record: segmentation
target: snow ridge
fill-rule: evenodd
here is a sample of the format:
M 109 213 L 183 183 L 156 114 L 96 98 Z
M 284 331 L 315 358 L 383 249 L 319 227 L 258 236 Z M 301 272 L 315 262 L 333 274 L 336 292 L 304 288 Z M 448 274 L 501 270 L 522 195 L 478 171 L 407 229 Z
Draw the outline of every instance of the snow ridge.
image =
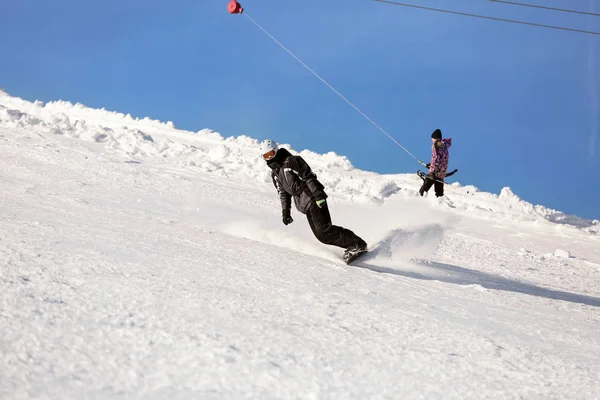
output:
M 95 109 L 61 100 L 45 103 L 39 101 L 29 102 L 0 91 L 0 126 L 42 134 L 50 133 L 102 144 L 107 149 L 137 162 L 150 158 L 193 170 L 210 173 L 226 178 L 249 179 L 264 183 L 270 183 L 269 171 L 257 152 L 259 140 L 244 135 L 226 138 L 210 129 L 205 129 L 195 132 L 177 129 L 171 120 L 166 123 L 148 118 L 135 118 L 130 115 L 103 109 Z M 356 169 L 347 157 L 331 152 L 319 154 L 309 150 L 296 151 L 288 144 L 280 144 L 294 154 L 300 154 L 308 161 L 333 198 L 360 203 L 380 203 L 392 196 L 417 197 L 416 191 L 421 182 L 414 174 L 392 174 L 384 175 Z M 462 186 L 459 182 L 448 186 L 448 196 L 443 199 L 425 199 L 435 206 L 468 211 L 486 219 L 509 218 L 524 222 L 547 222 L 576 228 L 592 235 L 600 234 L 600 221 L 585 219 L 524 201 L 508 187 L 503 188 L 499 195 L 479 191 L 474 185 Z

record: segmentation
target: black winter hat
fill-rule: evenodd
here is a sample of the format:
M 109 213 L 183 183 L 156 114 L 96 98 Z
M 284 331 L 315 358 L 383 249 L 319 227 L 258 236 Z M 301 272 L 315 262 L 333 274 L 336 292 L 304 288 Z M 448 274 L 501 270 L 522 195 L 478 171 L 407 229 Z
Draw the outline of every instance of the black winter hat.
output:
M 440 129 L 436 129 L 432 134 L 431 137 L 435 139 L 442 139 L 442 133 Z

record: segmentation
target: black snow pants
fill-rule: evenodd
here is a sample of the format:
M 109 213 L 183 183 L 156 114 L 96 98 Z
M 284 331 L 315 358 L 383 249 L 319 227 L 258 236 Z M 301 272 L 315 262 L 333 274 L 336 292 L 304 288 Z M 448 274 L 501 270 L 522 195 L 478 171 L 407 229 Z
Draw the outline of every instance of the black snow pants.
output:
M 434 185 L 434 189 L 435 191 L 436 197 L 440 197 L 444 196 L 444 184 L 435 180 L 433 180 L 427 177 L 425 179 L 423 184 L 419 191 L 420 195 L 423 196 L 424 192 L 428 192 L 430 188 Z M 438 180 L 443 181 L 442 179 L 437 178 Z
M 321 242 L 325 244 L 346 248 L 356 245 L 363 247 L 367 247 L 363 239 L 350 230 L 339 226 L 333 225 L 331 219 L 327 203 L 324 203 L 321 209 L 316 204 L 312 204 L 308 210 L 307 214 L 307 219 L 311 229 L 316 238 Z

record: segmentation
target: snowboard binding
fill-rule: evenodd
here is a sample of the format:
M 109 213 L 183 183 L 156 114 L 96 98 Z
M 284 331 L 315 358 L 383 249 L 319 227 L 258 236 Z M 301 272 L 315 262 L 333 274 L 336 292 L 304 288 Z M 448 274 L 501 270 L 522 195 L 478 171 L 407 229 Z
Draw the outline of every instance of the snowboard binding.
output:
M 343 259 L 347 265 L 348 265 L 369 251 L 365 248 L 361 248 L 357 246 L 349 248 L 344 252 Z

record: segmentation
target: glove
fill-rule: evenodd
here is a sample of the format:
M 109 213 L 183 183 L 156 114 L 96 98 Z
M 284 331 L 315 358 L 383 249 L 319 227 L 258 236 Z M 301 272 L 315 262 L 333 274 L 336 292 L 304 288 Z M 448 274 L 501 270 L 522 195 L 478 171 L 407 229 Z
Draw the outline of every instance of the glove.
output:
M 282 220 L 284 224 L 284 225 L 288 226 L 287 225 L 293 222 L 293 218 L 292 218 L 289 210 L 287 210 L 283 212 L 283 216 Z
M 320 199 L 322 200 L 317 200 L 316 203 L 319 208 L 322 208 L 323 204 L 325 204 L 326 200 L 324 199 Z

